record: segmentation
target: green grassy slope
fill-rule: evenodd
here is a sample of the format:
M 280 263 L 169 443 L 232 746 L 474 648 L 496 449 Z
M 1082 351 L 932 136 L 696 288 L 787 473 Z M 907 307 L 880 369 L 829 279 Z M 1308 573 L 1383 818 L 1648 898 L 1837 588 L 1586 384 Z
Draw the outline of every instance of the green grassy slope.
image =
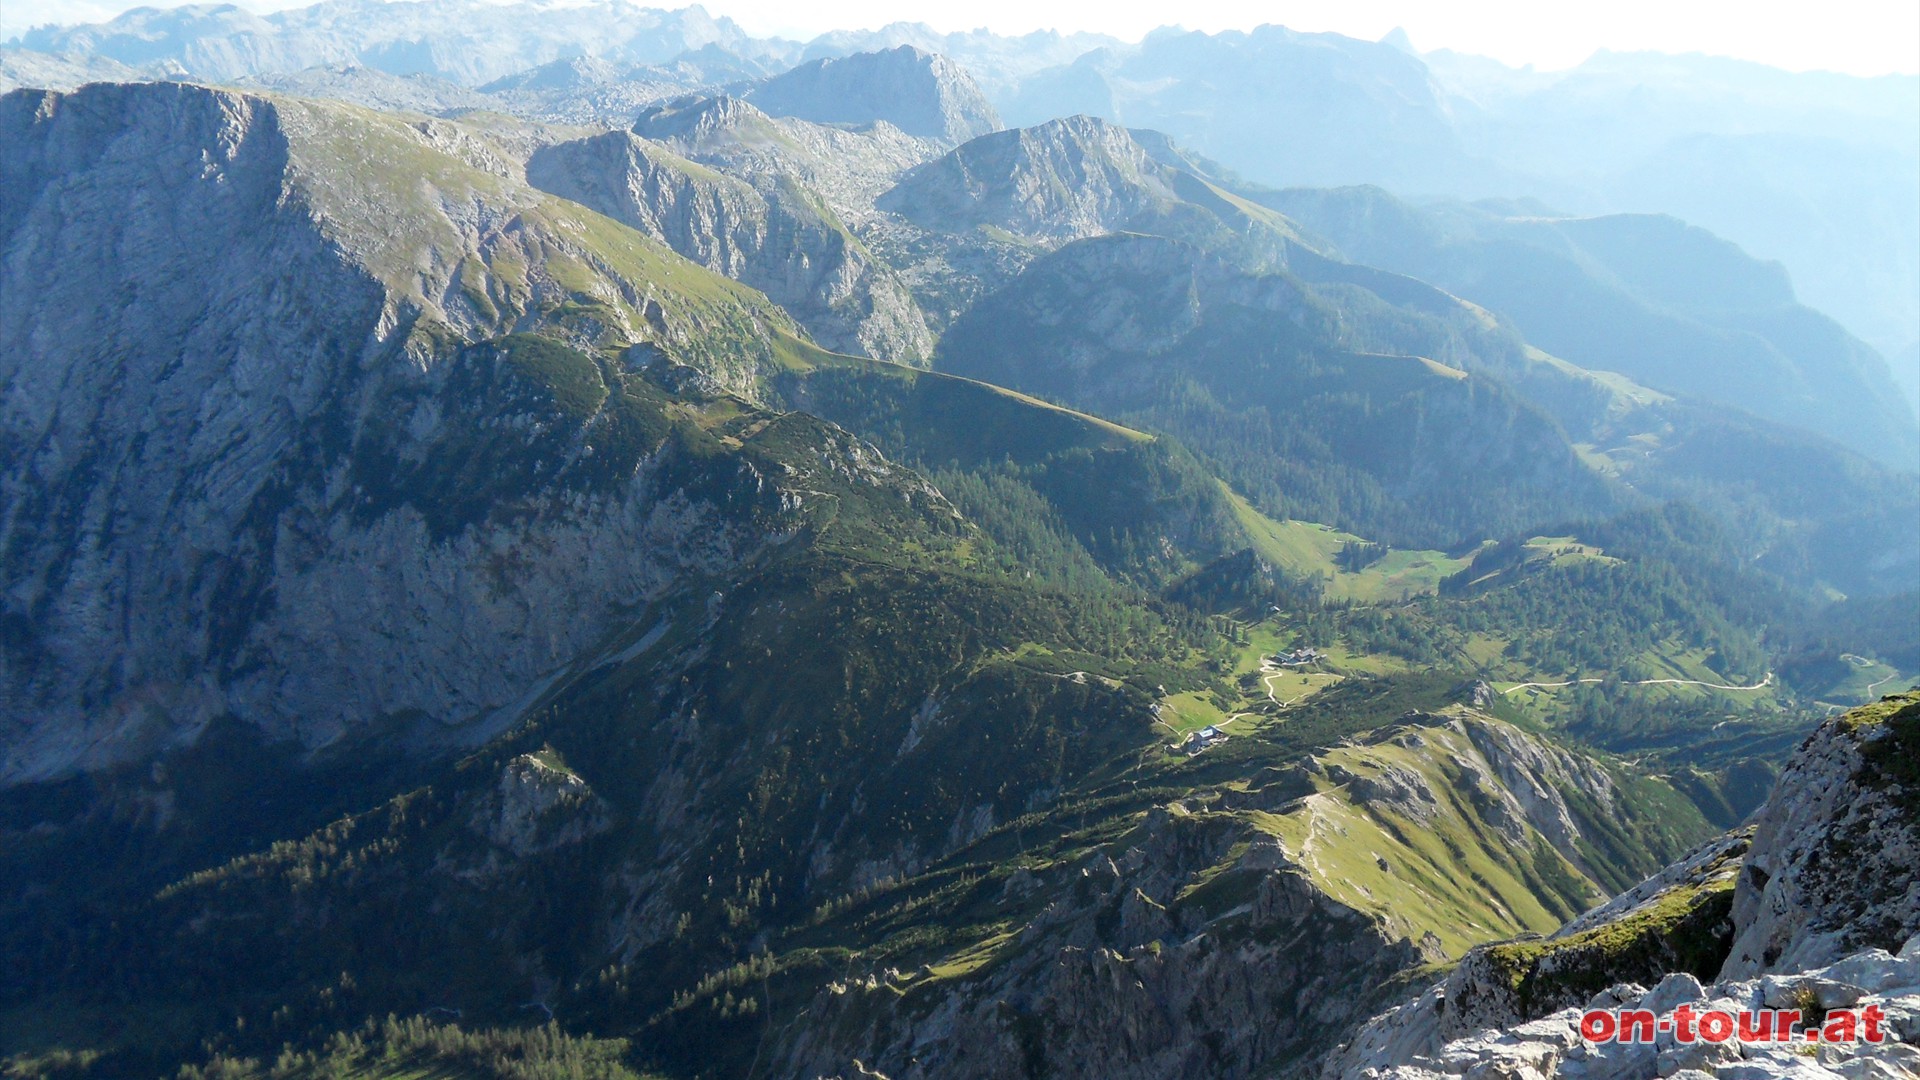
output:
M 503 164 L 509 155 L 490 146 L 486 131 L 445 120 L 413 125 L 406 118 L 344 104 L 268 97 L 278 123 L 287 134 L 288 184 L 296 198 L 313 209 L 327 238 L 360 263 L 397 299 L 416 305 L 429 334 L 484 338 L 546 326 L 581 344 L 612 349 L 643 342 L 707 370 L 739 390 L 749 387 L 754 373 L 774 367 L 774 335 L 797 332 L 790 317 L 758 292 L 680 257 L 663 244 L 575 203 L 534 190 Z

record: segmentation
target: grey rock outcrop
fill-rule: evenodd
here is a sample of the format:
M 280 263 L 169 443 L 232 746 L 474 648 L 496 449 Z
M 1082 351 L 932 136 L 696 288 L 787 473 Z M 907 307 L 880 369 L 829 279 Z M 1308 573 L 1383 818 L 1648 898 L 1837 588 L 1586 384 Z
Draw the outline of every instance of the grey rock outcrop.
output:
M 1754 841 L 1735 891 L 1734 912 L 1738 932 L 1723 973 L 1730 978 L 1823 965 L 1867 945 L 1890 949 L 1920 928 L 1920 778 L 1913 773 L 1920 747 L 1920 698 L 1909 695 L 1860 709 L 1824 726 L 1799 749 L 1756 819 Z
M 951 318 L 1010 279 L 1037 257 L 1067 242 L 1121 232 L 1145 233 L 1182 240 L 1253 269 L 1287 266 L 1304 242 L 1284 216 L 1231 195 L 1191 171 L 1161 161 L 1124 128 L 1089 116 L 1073 116 L 1026 128 L 983 135 L 906 173 L 874 202 L 881 215 L 867 227 L 872 244 L 890 255 L 919 292 L 928 311 Z
M 771 115 L 794 117 L 819 123 L 861 125 L 883 120 L 909 134 L 956 144 L 1000 127 L 999 118 L 970 76 L 948 58 L 904 44 L 889 50 L 815 60 L 757 83 L 743 92 L 745 98 Z
M 1052 898 L 1038 917 L 1018 931 L 1019 947 L 976 979 L 952 979 L 935 972 L 880 972 L 832 981 L 813 999 L 807 1023 L 783 1040 L 777 1074 L 808 1077 L 844 1076 L 857 1063 L 891 1077 L 985 1078 L 1036 1074 L 1066 1077 L 1161 1078 L 1247 1074 L 1311 1037 L 1318 1026 L 1351 1023 L 1367 983 L 1422 960 L 1420 948 L 1330 897 L 1271 840 L 1253 842 L 1228 818 L 1156 811 L 1137 842 L 1118 858 L 1098 856 L 1021 886 Z M 1238 845 L 1247 850 L 1221 873 L 1247 885 L 1245 902 L 1211 913 L 1178 901 L 1178 893 Z
M 1607 985 L 1635 980 L 1652 983 L 1671 973 L 1695 980 L 1695 972 L 1710 975 L 1731 938 L 1731 889 L 1749 845 L 1747 833 L 1718 837 L 1688 857 L 1625 894 L 1569 922 L 1547 939 L 1486 946 L 1471 950 L 1448 975 L 1436 1000 L 1431 1032 L 1438 1041 L 1457 1039 L 1487 1028 L 1514 1027 L 1584 1001 Z
M 1328 1065 L 1326 1077 L 1359 1080 L 1437 1080 L 1442 1077 L 1500 1077 L 1517 1080 L 1575 1077 L 1585 1080 L 1655 1080 L 1660 1077 L 1719 1077 L 1759 1080 L 1895 1080 L 1920 1075 L 1920 940 L 1917 936 L 1898 957 L 1877 949 L 1854 954 L 1823 967 L 1786 976 L 1767 976 L 1703 984 L 1687 975 L 1673 975 L 1651 989 L 1631 983 L 1609 988 L 1590 1000 L 1523 1024 L 1478 1030 L 1450 1040 L 1440 1034 L 1445 997 L 1437 989 L 1377 1021 Z M 1728 1041 L 1682 1040 L 1675 1013 L 1683 1005 L 1696 1014 L 1718 1012 L 1736 1016 L 1756 1010 L 1801 1008 L 1810 998 L 1824 1008 L 1880 1009 L 1884 1014 L 1883 1041 Z M 1591 1042 L 1580 1034 L 1580 1017 L 1588 1009 L 1647 1010 L 1657 1018 L 1653 1042 Z
M 497 786 L 473 806 L 470 827 L 513 858 L 521 858 L 575 844 L 610 827 L 609 808 L 577 774 L 536 754 L 521 754 L 510 761 L 501 770 Z
M 938 330 L 960 308 L 943 288 L 928 286 L 928 279 L 952 276 L 952 259 L 942 244 L 930 243 L 925 232 L 875 208 L 875 202 L 910 169 L 943 153 L 945 143 L 908 134 L 889 123 L 877 122 L 856 130 L 787 117 L 774 118 L 742 99 L 724 94 L 695 94 L 645 109 L 631 125 L 635 135 L 663 144 L 679 156 L 750 184 L 769 203 L 820 201 L 820 216 L 839 219 L 872 260 L 895 269 L 931 329 Z M 959 275 L 974 281 L 980 273 L 970 269 Z
M 1073 116 L 1026 128 L 984 135 L 913 171 L 883 197 L 878 205 L 923 227 L 946 232 L 963 232 L 982 227 L 1001 229 L 1023 238 L 1050 244 L 1117 231 L 1132 231 L 1195 236 L 1218 232 L 1223 242 L 1235 237 L 1263 240 L 1270 258 L 1283 259 L 1284 243 L 1294 236 L 1283 216 L 1246 203 L 1237 204 L 1196 176 L 1158 161 L 1124 128 L 1089 116 Z

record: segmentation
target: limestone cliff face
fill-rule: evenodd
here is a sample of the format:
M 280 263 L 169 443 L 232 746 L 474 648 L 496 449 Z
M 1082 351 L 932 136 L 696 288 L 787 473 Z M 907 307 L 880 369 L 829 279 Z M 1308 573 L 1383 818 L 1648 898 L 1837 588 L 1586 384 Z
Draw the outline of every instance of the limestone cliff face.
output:
M 1732 978 L 1819 966 L 1867 946 L 1892 949 L 1920 929 L 1920 770 L 1920 695 L 1903 695 L 1857 710 L 1823 726 L 1799 749 L 1756 819 L 1753 846 L 1736 887 L 1733 912 L 1738 931 L 1723 973 Z
M 1005 283 L 1044 248 L 1015 236 L 977 231 L 955 234 L 924 226 L 876 206 L 912 170 L 950 150 L 945 140 L 912 135 L 885 121 L 854 127 L 836 126 L 785 116 L 775 118 L 743 99 L 725 94 L 694 94 L 672 100 L 642 111 L 631 127 L 636 135 L 664 145 L 677 155 L 749 183 L 769 202 L 780 203 L 796 188 L 814 197 L 856 238 L 864 256 L 889 267 L 909 291 L 928 326 L 937 333 L 988 289 Z
M 933 339 L 909 292 L 890 269 L 873 258 L 817 195 L 794 180 L 767 185 L 764 193 L 748 183 L 699 166 L 628 132 L 611 133 L 545 148 L 528 160 L 527 175 L 532 184 L 590 207 L 664 243 L 689 260 L 766 292 L 830 349 L 911 363 L 925 360 Z
M 904 44 L 890 50 L 819 59 L 762 81 L 747 91 L 746 99 L 772 115 L 790 116 L 821 123 L 862 125 L 882 120 L 912 135 L 954 144 L 999 128 L 999 117 L 966 71 L 945 57 Z
M 1613 985 L 1577 1003 L 1528 1022 L 1479 1027 L 1451 1039 L 1443 1034 L 1451 987 L 1438 987 L 1370 1024 L 1324 1071 L 1328 1080 L 1440 1080 L 1445 1077 L 1501 1077 L 1507 1080 L 1547 1080 L 1571 1076 L 1587 1080 L 1702 1080 L 1715 1076 L 1757 1080 L 1905 1080 L 1920 1073 L 1920 936 L 1915 936 L 1896 954 L 1871 948 L 1810 970 L 1707 982 L 1685 973 L 1668 974 L 1651 987 L 1629 982 Z M 1683 1005 L 1694 1013 L 1723 1012 L 1735 1016 L 1758 1009 L 1806 1009 L 1811 1000 L 1818 1008 L 1879 1008 L 1885 1042 L 1802 1042 L 1680 1041 L 1676 1013 Z M 1591 1042 L 1580 1036 L 1580 1018 L 1587 1008 L 1652 1012 L 1661 1028 L 1650 1043 Z
M 581 486 L 561 478 L 563 464 L 607 449 L 599 408 L 620 376 L 590 360 L 570 375 L 586 398 L 576 414 L 558 406 L 563 387 L 494 415 L 472 415 L 456 380 L 509 362 L 461 345 L 534 328 L 610 357 L 631 348 L 704 366 L 720 383 L 746 386 L 771 355 L 770 330 L 792 325 L 762 298 L 589 211 L 524 186 L 506 156 L 472 128 L 169 83 L 12 94 L 0 100 L 0 574 L 0 784 L 137 758 L 226 714 L 314 746 L 375 724 L 422 729 L 425 738 L 518 705 L 543 677 L 597 642 L 611 618 L 683 574 L 732 564 L 783 531 L 779 516 L 730 515 L 657 479 L 657 457 L 633 454 L 624 473 Z M 428 502 L 376 498 L 382 479 L 478 444 L 518 447 L 527 486 L 495 495 L 515 513 L 480 513 L 449 527 Z
M 1601 829 L 1636 820 L 1625 806 L 1606 809 L 1618 783 L 1606 767 L 1466 708 L 1416 716 L 1252 781 L 1194 793 L 1150 811 L 1138 828 L 1084 860 L 1020 871 L 1007 880 L 999 905 L 1007 914 L 1005 937 L 915 972 L 878 970 L 832 980 L 815 997 L 804 1022 L 782 1037 L 772 1075 L 930 1077 L 1033 1075 L 1142 1078 L 1259 1075 L 1366 1014 L 1374 987 L 1414 965 L 1443 959 L 1498 926 L 1547 926 L 1594 891 L 1570 860 L 1594 849 Z M 1470 885 L 1447 879 L 1458 860 L 1493 869 Z

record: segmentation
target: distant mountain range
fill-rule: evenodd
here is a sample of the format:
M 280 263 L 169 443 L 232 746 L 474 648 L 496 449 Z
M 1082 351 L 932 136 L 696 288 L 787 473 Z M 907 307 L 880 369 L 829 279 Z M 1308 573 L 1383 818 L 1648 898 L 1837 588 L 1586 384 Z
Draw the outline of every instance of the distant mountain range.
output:
M 1377 184 L 1408 198 L 1534 197 L 1564 213 L 1669 213 L 1735 241 L 1756 257 L 1784 262 L 1805 303 L 1832 315 L 1889 359 L 1910 407 L 1920 410 L 1920 215 L 1908 193 L 1920 185 L 1920 79 L 1789 73 L 1714 57 L 1601 53 L 1568 72 L 1540 73 L 1452 52 L 1417 53 L 1402 35 L 1377 43 L 1271 27 L 1212 35 L 1160 29 L 1136 44 L 1097 35 L 938 33 L 917 24 L 826 34 L 808 43 L 756 38 L 697 7 L 668 11 L 615 2 L 556 8 L 450 0 L 404 3 L 355 0 L 256 16 L 234 7 L 139 8 L 103 25 L 32 29 L 0 61 L 0 85 L 71 85 L 126 69 L 225 81 L 259 78 L 287 89 L 441 113 L 480 105 L 467 90 L 486 89 L 486 105 L 553 119 L 627 119 L 648 101 L 843 56 L 908 46 L 947 57 L 971 73 L 990 107 L 1015 126 L 1082 113 L 1161 132 L 1266 186 Z M 405 92 L 341 70 L 345 64 L 440 86 Z M 573 65 L 564 88 L 529 72 L 548 64 Z
M 712 44 L 745 54 L 758 43 L 727 18 L 715 19 L 696 6 L 669 12 L 615 0 L 575 7 L 530 3 L 495 5 L 454 0 L 390 3 L 379 0 L 350 0 L 258 15 L 232 5 L 200 5 L 172 8 L 136 8 L 108 23 L 94 26 L 36 28 L 19 37 L 20 46 L 41 52 L 100 56 L 134 67 L 150 65 L 207 79 L 230 80 L 252 75 L 293 72 L 320 65 L 358 63 L 397 75 L 429 74 L 467 85 L 477 85 L 555 60 L 586 54 L 611 62 L 662 63 Z

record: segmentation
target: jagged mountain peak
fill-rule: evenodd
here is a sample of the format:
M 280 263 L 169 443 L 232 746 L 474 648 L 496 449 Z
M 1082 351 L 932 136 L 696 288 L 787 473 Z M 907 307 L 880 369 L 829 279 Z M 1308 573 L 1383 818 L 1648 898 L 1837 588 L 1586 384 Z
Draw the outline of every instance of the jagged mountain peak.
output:
M 1096 116 L 1077 114 L 1051 120 L 1028 127 L 983 135 L 965 145 L 970 152 L 961 156 L 987 156 L 997 149 L 1014 143 L 1028 159 L 1043 159 L 1053 156 L 1102 159 L 1142 168 L 1151 156 L 1126 128 Z
M 945 56 L 904 44 L 892 49 L 815 60 L 752 85 L 742 95 L 771 114 L 835 124 L 890 123 L 908 134 L 955 144 L 1000 127 L 998 115 L 966 71 Z
M 678 142 L 685 145 L 697 145 L 710 140 L 727 137 L 766 137 L 776 129 L 768 114 L 742 98 L 726 94 L 689 94 L 645 109 L 636 118 L 631 128 L 634 133 L 648 139 Z
M 790 116 L 772 117 L 754 104 L 730 93 L 696 93 L 671 99 L 643 110 L 632 125 L 634 134 L 667 144 L 679 155 L 749 182 L 766 195 L 798 185 L 816 192 L 837 216 L 849 221 L 874 217 L 874 200 L 908 170 L 940 152 L 937 141 L 908 134 L 890 123 L 876 123 L 855 129 Z
M 1156 164 L 1122 127 L 1085 115 L 979 136 L 911 173 L 881 200 L 880 206 L 927 227 L 959 233 L 985 224 L 1034 238 L 1065 239 L 1111 231 L 1139 214 L 1166 206 L 1177 199 L 1168 172 Z
M 1078 115 L 982 136 L 909 172 L 877 205 L 924 228 L 950 233 L 995 229 L 1043 245 L 1123 231 L 1167 235 L 1219 250 L 1231 250 L 1259 264 L 1285 264 L 1289 249 L 1300 241 L 1299 233 L 1283 215 L 1235 196 L 1200 176 L 1168 163 L 1165 148 L 1148 149 L 1130 130 L 1097 117 Z

